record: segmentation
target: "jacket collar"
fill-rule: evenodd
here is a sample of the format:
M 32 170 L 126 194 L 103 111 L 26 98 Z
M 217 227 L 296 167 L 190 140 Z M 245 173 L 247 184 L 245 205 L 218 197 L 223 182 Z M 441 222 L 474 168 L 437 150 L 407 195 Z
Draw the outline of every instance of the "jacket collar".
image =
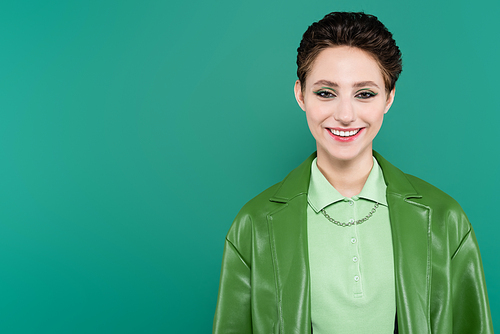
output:
M 422 196 L 418 194 L 412 185 L 408 180 L 403 172 L 394 166 L 379 154 L 375 151 L 373 151 L 373 155 L 377 160 L 383 172 L 385 181 L 387 186 L 387 194 L 393 194 L 402 197 L 406 199 L 411 198 L 421 198 Z
M 270 201 L 281 203 L 286 203 L 295 197 L 304 194 L 308 192 L 312 161 L 316 158 L 316 152 L 314 152 L 301 164 L 296 168 L 290 172 L 282 182 L 281 185 L 274 195 L 270 199 Z
M 316 152 L 308 157 L 303 163 L 289 173 L 283 181 L 281 185 L 274 195 L 269 199 L 274 202 L 286 203 L 295 197 L 302 194 L 307 194 L 309 186 L 310 174 L 312 161 L 316 158 Z M 419 198 L 421 197 L 407 179 L 404 173 L 390 163 L 374 150 L 373 155 L 377 160 L 383 172 L 385 181 L 387 185 L 387 194 L 393 194 L 405 198 Z

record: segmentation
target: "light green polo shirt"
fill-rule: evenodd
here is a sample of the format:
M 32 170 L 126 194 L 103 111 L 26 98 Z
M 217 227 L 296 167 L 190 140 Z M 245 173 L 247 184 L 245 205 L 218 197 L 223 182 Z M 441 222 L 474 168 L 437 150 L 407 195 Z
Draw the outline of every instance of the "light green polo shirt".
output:
M 343 197 L 327 180 L 319 170 L 315 158 L 311 167 L 311 177 L 308 195 L 307 223 L 311 286 L 311 304 L 312 322 L 314 334 L 353 333 L 388 334 L 394 331 L 396 308 L 393 250 L 388 208 L 386 198 L 386 186 L 381 169 L 374 157 L 374 165 L 362 190 L 358 195 L 351 198 Z M 342 223 L 365 218 L 376 203 L 380 203 L 375 213 L 362 224 L 345 227 L 338 226 L 328 220 L 320 210 L 325 209 L 329 216 Z

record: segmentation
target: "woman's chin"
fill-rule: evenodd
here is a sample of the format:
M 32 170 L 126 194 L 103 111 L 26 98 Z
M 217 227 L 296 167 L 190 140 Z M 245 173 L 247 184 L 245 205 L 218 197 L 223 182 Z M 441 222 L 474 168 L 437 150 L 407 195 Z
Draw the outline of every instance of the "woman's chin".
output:
M 363 150 L 357 150 L 352 147 L 348 148 L 330 149 L 326 151 L 322 151 L 318 149 L 318 157 L 320 160 L 325 158 L 330 161 L 336 161 L 346 163 L 354 162 L 363 160 L 365 158 L 371 158 L 372 154 L 372 148 L 366 148 Z

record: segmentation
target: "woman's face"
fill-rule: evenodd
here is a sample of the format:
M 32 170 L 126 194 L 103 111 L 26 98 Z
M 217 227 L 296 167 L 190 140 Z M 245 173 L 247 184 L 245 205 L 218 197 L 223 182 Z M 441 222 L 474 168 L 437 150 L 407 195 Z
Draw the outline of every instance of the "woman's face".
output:
M 329 47 L 320 52 L 307 76 L 304 91 L 301 90 L 301 85 L 298 80 L 295 85 L 295 95 L 299 105 L 306 113 L 309 128 L 317 143 L 318 160 L 325 159 L 340 161 L 363 161 L 372 156 L 372 142 L 380 129 L 384 115 L 389 110 L 394 98 L 394 90 L 387 94 L 382 74 L 378 65 L 371 55 L 361 49 L 345 46 Z

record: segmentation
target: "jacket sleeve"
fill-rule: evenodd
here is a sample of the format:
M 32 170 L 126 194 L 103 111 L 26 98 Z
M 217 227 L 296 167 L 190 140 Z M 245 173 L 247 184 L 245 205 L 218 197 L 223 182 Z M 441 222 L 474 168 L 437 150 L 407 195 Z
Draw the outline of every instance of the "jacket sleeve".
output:
M 452 257 L 451 270 L 453 305 L 453 333 L 460 334 L 468 334 L 472 333 L 483 334 L 493 333 L 493 328 L 486 287 L 480 254 L 476 238 L 471 226 L 470 229 L 463 239 L 458 249 Z
M 250 279 L 251 271 L 250 266 L 243 258 L 232 242 L 226 239 L 224 249 L 219 289 L 217 305 L 214 319 L 213 330 L 213 334 L 229 334 L 236 333 L 241 334 L 252 333 L 251 307 L 250 305 L 251 283 Z

